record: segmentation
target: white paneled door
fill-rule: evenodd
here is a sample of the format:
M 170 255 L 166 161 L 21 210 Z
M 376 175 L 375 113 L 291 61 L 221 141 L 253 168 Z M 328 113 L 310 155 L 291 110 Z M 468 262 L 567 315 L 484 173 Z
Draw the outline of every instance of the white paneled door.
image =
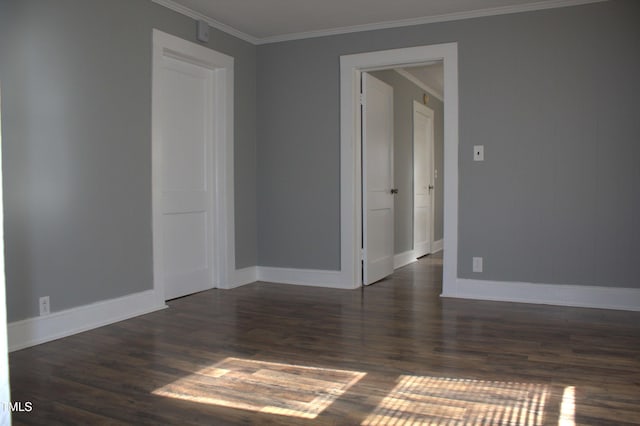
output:
M 434 163 L 433 155 L 434 133 L 434 111 L 419 102 L 414 102 L 413 120 L 414 126 L 414 253 L 417 258 L 432 252 L 433 228 Z
M 170 299 L 213 288 L 213 220 L 212 216 L 213 198 L 213 164 L 211 140 L 213 131 L 211 89 L 213 70 L 165 55 L 162 59 L 162 65 L 159 77 L 162 93 L 162 100 L 159 106 L 161 139 L 160 143 L 161 237 L 163 242 L 162 265 L 165 299 Z
M 153 33 L 152 121 L 153 262 L 155 298 L 162 301 L 213 288 L 230 288 L 234 285 L 235 255 L 233 177 L 233 117 L 234 58 L 155 29 Z
M 393 273 L 394 249 L 394 194 L 398 191 L 393 187 L 393 87 L 363 72 L 362 127 L 363 183 L 363 284 L 369 285 Z

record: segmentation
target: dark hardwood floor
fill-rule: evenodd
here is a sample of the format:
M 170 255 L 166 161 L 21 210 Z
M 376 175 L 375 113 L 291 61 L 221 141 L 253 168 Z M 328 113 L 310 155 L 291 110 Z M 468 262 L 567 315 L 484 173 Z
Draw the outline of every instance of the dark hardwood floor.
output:
M 431 256 L 397 271 L 392 277 L 362 290 L 349 291 L 259 283 L 228 291 L 214 290 L 171 301 L 168 309 L 10 354 L 11 391 L 13 401 L 33 401 L 32 413 L 14 413 L 14 424 L 150 424 L 155 425 L 224 424 L 448 425 L 640 424 L 640 313 L 533 305 L 441 299 L 441 256 Z

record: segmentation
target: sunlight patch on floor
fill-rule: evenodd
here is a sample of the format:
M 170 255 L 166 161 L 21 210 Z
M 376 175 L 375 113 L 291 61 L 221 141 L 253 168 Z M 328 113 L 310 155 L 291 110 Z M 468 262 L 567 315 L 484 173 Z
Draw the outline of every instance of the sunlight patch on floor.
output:
M 310 367 L 229 357 L 214 365 L 203 369 L 153 391 L 154 395 L 245 410 L 310 419 L 314 419 L 367 373 L 353 371 Z
M 544 408 L 549 396 L 548 386 L 536 384 L 473 380 L 404 375 L 399 377 L 397 385 L 381 402 L 372 413 L 362 422 L 362 426 L 371 426 L 392 425 L 396 426 L 421 425 L 494 425 L 505 424 L 523 426 L 535 426 L 542 425 L 544 420 Z
M 575 407 L 576 403 L 575 398 L 575 387 L 570 386 L 564 388 L 561 404 L 560 411 L 560 415 L 558 423 L 559 426 L 575 426 Z

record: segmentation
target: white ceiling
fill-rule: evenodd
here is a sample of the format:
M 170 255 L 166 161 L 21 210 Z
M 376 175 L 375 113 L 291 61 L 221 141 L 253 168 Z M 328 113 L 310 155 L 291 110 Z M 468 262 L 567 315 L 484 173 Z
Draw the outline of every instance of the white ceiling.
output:
M 468 18 L 590 3 L 604 0 L 151 0 L 188 15 L 209 21 L 210 25 L 222 29 L 247 40 L 259 43 L 362 30 Z

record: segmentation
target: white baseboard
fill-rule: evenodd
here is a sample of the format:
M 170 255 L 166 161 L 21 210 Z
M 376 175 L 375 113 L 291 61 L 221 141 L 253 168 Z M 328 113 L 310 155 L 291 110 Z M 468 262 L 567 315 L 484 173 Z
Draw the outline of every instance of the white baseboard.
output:
M 553 305 L 634 311 L 640 311 L 640 289 L 569 285 L 560 285 L 514 282 L 505 282 L 465 279 L 457 279 L 455 285 L 445 288 L 441 297 Z M 167 306 L 159 300 L 153 290 L 147 291 L 54 313 L 48 316 L 38 317 L 10 323 L 7 328 L 9 352 L 43 343 L 162 309 Z M 258 281 L 345 289 L 339 271 L 311 270 L 265 267 L 250 267 L 236 271 L 234 287 Z M 409 256 L 403 253 L 399 256 Z
M 258 267 L 258 281 L 319 287 L 338 288 L 345 289 L 344 285 L 341 281 L 341 275 L 340 271 L 317 270 L 301 269 L 266 267 Z
M 235 288 L 252 283 L 257 281 L 258 273 L 258 267 L 254 266 L 235 270 L 233 282 L 231 284 L 228 288 L 230 289 Z
M 259 281 L 275 283 L 333 288 L 345 288 L 341 281 L 341 276 L 340 271 L 285 268 L 254 266 L 236 270 L 234 272 L 232 283 L 223 289 L 232 289 Z
M 164 302 L 159 301 L 153 290 L 142 292 L 118 298 L 82 306 L 58 312 L 45 316 L 37 317 L 10 323 L 7 327 L 9 351 L 14 351 L 43 343 L 110 324 L 165 308 Z
M 515 282 L 506 282 L 464 279 L 457 279 L 454 288 L 443 289 L 442 297 L 527 303 L 605 309 L 633 311 L 640 311 L 640 289 L 573 285 L 561 285 Z
M 410 250 L 399 254 L 394 255 L 394 269 L 397 269 L 407 265 L 416 261 L 417 260 L 415 254 L 414 250 Z
M 417 261 L 417 257 L 414 250 L 410 250 L 402 253 L 396 254 L 394 257 L 394 269 L 397 269 Z M 439 252 L 443 250 L 443 240 L 441 239 L 433 242 L 432 249 L 430 254 L 434 254 Z

